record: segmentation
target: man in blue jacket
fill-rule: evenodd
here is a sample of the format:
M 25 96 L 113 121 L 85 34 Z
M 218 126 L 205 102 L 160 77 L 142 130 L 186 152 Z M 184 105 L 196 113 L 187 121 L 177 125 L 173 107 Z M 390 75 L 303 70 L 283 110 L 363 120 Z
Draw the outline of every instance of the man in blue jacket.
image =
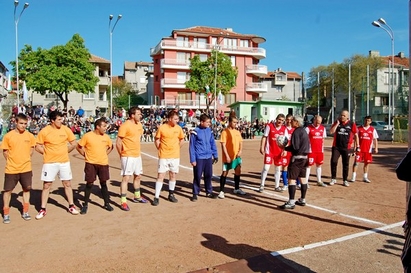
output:
M 213 133 L 210 127 L 211 123 L 209 115 L 203 114 L 200 117 L 200 125 L 191 131 L 189 144 L 190 162 L 193 167 L 193 172 L 194 176 L 193 183 L 193 196 L 191 200 L 194 202 L 197 201 L 200 190 L 200 183 L 202 175 L 204 176 L 204 181 L 207 198 L 217 198 L 213 193 L 212 182 L 212 164 L 217 163 L 218 161 L 218 155 Z

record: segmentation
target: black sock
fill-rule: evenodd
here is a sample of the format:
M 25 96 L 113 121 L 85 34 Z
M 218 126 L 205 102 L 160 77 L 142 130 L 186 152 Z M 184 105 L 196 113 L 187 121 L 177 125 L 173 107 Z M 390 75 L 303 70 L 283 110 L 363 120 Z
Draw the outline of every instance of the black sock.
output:
M 94 185 L 91 183 L 87 183 L 86 185 L 85 192 L 84 201 L 84 205 L 87 206 L 89 201 L 90 196 L 92 187 Z
M 308 185 L 306 184 L 301 184 L 301 198 L 304 199 L 305 199 L 306 194 L 308 187 Z
M 294 200 L 295 199 L 296 185 L 290 185 L 288 186 L 289 198 L 290 200 Z
M 220 191 L 223 191 L 224 193 L 224 189 L 226 181 L 226 176 L 221 175 L 220 178 Z
M 234 175 L 234 179 L 235 187 L 236 190 L 240 188 L 239 186 L 240 182 L 240 176 L 238 175 Z
M 101 193 L 104 201 L 106 205 L 107 204 L 108 204 L 110 200 L 109 199 L 108 188 L 106 183 L 101 183 Z

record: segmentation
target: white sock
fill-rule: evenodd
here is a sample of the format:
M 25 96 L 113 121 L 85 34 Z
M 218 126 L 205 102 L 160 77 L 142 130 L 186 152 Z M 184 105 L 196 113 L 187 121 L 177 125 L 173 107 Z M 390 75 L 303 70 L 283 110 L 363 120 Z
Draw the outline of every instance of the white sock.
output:
M 364 179 L 368 179 L 368 174 L 366 173 L 364 173 Z
M 352 175 L 352 180 L 356 180 L 356 172 L 353 172 Z M 365 174 L 364 173 L 364 175 L 365 175 Z
M 269 169 L 270 169 L 270 165 L 266 164 L 265 164 L 261 172 L 261 179 L 260 186 L 264 187 L 265 183 L 268 173 Z
M 169 181 L 169 191 L 174 191 L 176 185 L 176 181 Z
M 316 172 L 317 176 L 317 180 L 318 182 L 322 182 L 321 178 L 322 174 L 322 168 L 321 167 L 317 167 Z
M 155 186 L 155 198 L 159 198 L 160 194 L 162 189 L 163 183 L 162 181 L 156 181 Z
M 307 167 L 306 170 L 306 181 L 308 182 L 309 181 L 310 173 L 311 168 Z
M 281 166 L 275 166 L 275 188 L 278 188 L 280 185 L 281 168 Z

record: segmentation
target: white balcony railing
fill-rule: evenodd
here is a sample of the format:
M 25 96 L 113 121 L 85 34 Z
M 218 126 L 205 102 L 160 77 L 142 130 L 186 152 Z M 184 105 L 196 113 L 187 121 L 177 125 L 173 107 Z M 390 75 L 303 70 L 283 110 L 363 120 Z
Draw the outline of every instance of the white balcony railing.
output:
M 247 83 L 246 86 L 246 92 L 262 93 L 266 93 L 268 91 L 268 87 L 267 83 Z
M 161 88 L 186 88 L 185 85 L 186 80 L 182 80 L 173 78 L 165 78 L 161 80 Z
M 158 54 L 162 50 L 168 49 L 175 50 L 184 50 L 197 52 L 201 53 L 202 52 L 209 52 L 215 48 L 214 44 L 199 43 L 179 41 L 175 40 L 163 40 L 154 48 L 150 48 L 150 55 L 153 56 Z M 219 45 L 219 51 L 223 53 L 252 56 L 258 59 L 262 59 L 266 57 L 266 51 L 264 48 L 244 47 L 228 45 Z
M 170 99 L 162 99 L 161 102 L 161 106 L 168 108 L 178 108 L 176 107 L 187 109 L 204 109 L 206 108 L 206 104 L 205 100 L 188 100 Z M 210 108 L 214 110 L 213 105 L 210 105 Z
M 99 77 L 99 80 L 98 85 L 103 85 L 108 86 L 109 84 L 109 78 L 107 77 Z
M 162 59 L 161 62 L 161 67 L 162 69 L 166 68 L 171 69 L 189 69 L 190 67 L 190 61 L 188 60 L 170 59 Z
M 267 74 L 268 72 L 267 66 L 265 65 L 247 65 L 246 68 L 246 73 L 251 74 L 253 74 L 257 76 L 263 76 Z

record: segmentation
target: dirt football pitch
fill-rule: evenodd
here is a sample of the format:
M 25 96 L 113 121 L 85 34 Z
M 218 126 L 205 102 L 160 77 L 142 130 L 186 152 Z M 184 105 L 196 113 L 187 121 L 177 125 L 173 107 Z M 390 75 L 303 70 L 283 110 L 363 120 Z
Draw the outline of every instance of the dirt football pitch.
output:
M 226 199 L 208 199 L 202 191 L 197 202 L 191 202 L 192 188 L 192 171 L 188 155 L 188 142 L 181 149 L 181 164 L 175 193 L 179 203 L 172 203 L 167 200 L 168 184 L 164 183 L 159 206 L 155 207 L 150 204 L 132 203 L 133 189 L 129 184 L 128 203 L 131 210 L 127 212 L 120 210 L 119 186 L 121 181 L 119 157 L 115 149 L 110 155 L 110 173 L 109 190 L 114 211 L 104 211 L 98 183 L 94 186 L 87 214 L 74 216 L 68 213 L 62 185 L 58 179 L 54 182 L 47 209 L 47 216 L 40 220 L 33 219 L 39 209 L 42 184 L 40 177 L 42 158 L 36 151 L 33 156 L 33 186 L 30 205 L 31 221 L 24 221 L 19 214 L 22 207 L 21 186 L 17 186 L 13 194 L 10 212 L 11 224 L 0 224 L 0 231 L 2 239 L 0 272 L 229 272 L 233 273 L 254 272 L 402 272 L 400 256 L 404 239 L 401 226 L 405 216 L 405 183 L 396 179 L 395 167 L 407 150 L 407 144 L 380 142 L 380 153 L 375 155 L 369 173 L 370 184 L 362 182 L 362 163 L 357 172 L 357 181 L 345 188 L 341 183 L 341 160 L 338 165 L 337 184 L 323 188 L 316 186 L 315 167 L 311 170 L 310 187 L 307 193 L 307 206 L 285 211 L 278 209 L 288 198 L 288 192 L 274 192 L 274 168 L 271 167 L 264 193 L 257 192 L 260 182 L 263 158 L 259 151 L 260 139 L 244 140 L 241 187 L 247 194 L 243 196 L 234 195 L 232 180 L 226 185 Z M 157 152 L 153 143 L 142 142 L 144 174 L 142 178 L 142 194 L 152 202 L 157 170 Z M 81 207 L 84 194 L 83 168 L 85 160 L 74 150 L 70 155 L 73 174 L 72 184 L 77 207 Z M 328 183 L 330 179 L 330 169 L 331 139 L 327 139 L 323 172 L 323 181 Z M 213 187 L 217 194 L 219 189 L 219 178 L 222 169 L 221 160 L 214 167 Z M 4 169 L 5 159 L 1 157 L 0 168 Z

